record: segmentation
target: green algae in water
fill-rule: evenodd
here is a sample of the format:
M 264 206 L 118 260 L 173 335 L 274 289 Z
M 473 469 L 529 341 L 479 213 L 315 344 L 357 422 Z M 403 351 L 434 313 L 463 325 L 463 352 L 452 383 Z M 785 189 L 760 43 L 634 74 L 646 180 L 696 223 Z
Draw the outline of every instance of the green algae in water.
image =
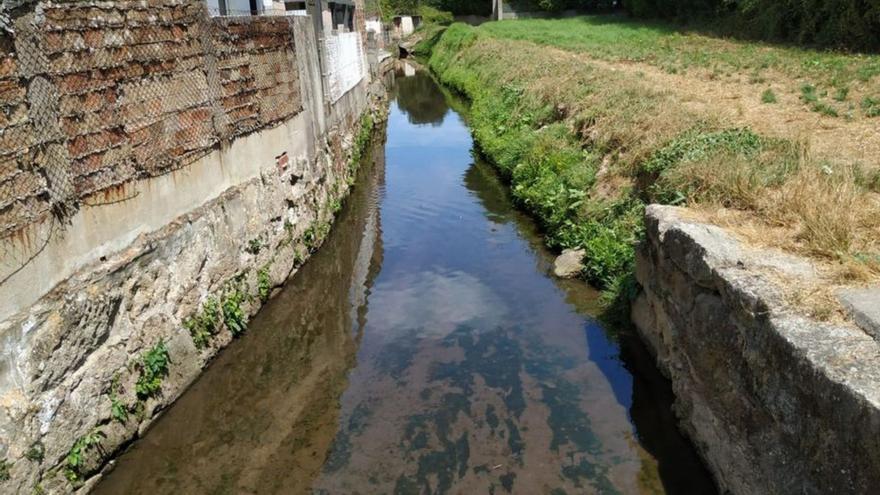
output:
M 486 421 L 489 426 L 493 431 L 499 427 L 500 421 L 496 413 L 495 405 L 489 404 L 486 409 Z
M 360 435 L 366 428 L 372 415 L 372 411 L 366 403 L 362 403 L 355 407 L 350 416 L 347 426 L 340 428 L 334 441 L 332 449 L 324 465 L 324 471 L 330 473 L 338 471 L 348 464 L 351 458 L 352 452 L 351 440 L 352 436 Z

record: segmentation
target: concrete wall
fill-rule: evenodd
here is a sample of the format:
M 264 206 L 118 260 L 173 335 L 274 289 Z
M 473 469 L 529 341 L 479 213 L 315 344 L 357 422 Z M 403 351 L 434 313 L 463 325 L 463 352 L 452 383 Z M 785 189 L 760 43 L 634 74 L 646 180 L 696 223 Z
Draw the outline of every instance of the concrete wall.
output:
M 678 208 L 652 206 L 646 211 L 647 238 L 637 253 L 637 278 L 645 290 L 633 306 L 633 321 L 657 357 L 661 370 L 671 379 L 676 398 L 675 409 L 684 429 L 707 462 L 723 491 L 735 494 L 775 493 L 784 494 L 877 493 L 880 480 L 880 343 L 852 324 L 815 321 L 804 316 L 805 310 L 787 304 L 783 284 L 817 284 L 813 267 L 805 260 L 768 249 L 756 249 L 741 244 L 716 227 L 689 221 Z
M 140 85 L 132 74 L 124 83 L 139 88 L 176 80 L 201 77 L 201 98 L 183 103 L 174 85 L 163 86 L 163 98 L 148 106 L 127 91 L 103 105 L 113 104 L 110 114 L 144 120 L 149 108 L 163 108 L 165 117 L 205 109 L 190 128 L 201 132 L 199 153 L 183 165 L 133 175 L 113 189 L 122 200 L 79 205 L 61 232 L 15 277 L 0 286 L 3 314 L 0 323 L 0 463 L 10 479 L 0 481 L 0 493 L 64 493 L 93 484 L 116 451 L 147 428 L 155 416 L 185 389 L 216 352 L 232 340 L 238 319 L 247 320 L 320 243 L 352 178 L 351 147 L 365 111 L 381 116 L 384 88 L 359 74 L 358 82 L 330 103 L 322 76 L 325 71 L 311 18 L 216 19 L 178 37 L 193 55 L 165 61 L 169 74 L 143 75 Z M 82 12 L 83 26 L 92 26 L 90 9 L 100 8 L 125 41 L 136 29 L 125 24 L 130 18 L 164 12 L 190 15 L 191 0 L 164 0 L 160 3 L 118 2 L 52 4 Z M 159 388 L 146 394 L 138 384 L 145 380 L 144 355 L 164 348 L 171 362 L 159 378 Z M 211 326 L 197 338 L 193 321 L 205 321 L 215 302 L 233 311 L 213 316 Z M 90 87 L 76 91 L 77 99 L 100 89 Z M 121 18 L 110 8 L 132 7 Z M 78 17 L 55 14 L 45 17 L 70 21 Z
M 340 33 L 326 36 L 324 40 L 324 53 L 326 53 L 328 90 L 331 102 L 336 101 L 367 76 L 367 62 L 361 39 L 361 33 L 356 31 L 348 33 Z

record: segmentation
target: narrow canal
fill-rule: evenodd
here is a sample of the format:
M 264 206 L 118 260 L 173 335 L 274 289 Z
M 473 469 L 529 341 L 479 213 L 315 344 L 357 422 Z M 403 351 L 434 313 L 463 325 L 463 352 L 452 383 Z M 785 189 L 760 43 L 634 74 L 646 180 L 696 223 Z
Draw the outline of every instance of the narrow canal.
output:
M 671 409 L 671 392 L 636 339 L 605 330 L 594 318 L 598 295 L 580 282 L 558 281 L 548 275 L 553 256 L 544 250 L 534 223 L 516 211 L 491 167 L 473 158 L 471 137 L 454 98 L 443 92 L 427 74 L 397 75 L 385 142 L 380 138 L 327 242 L 253 321 L 247 334 L 227 348 L 191 388 L 119 460 L 117 466 L 95 489 L 103 494 L 297 494 L 437 494 L 715 493 L 714 485 L 692 449 L 676 429 Z

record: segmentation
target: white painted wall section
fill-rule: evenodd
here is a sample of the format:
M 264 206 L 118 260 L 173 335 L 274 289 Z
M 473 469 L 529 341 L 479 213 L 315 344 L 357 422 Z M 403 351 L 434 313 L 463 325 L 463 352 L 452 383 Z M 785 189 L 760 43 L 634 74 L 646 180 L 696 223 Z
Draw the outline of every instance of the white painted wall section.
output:
M 330 102 L 335 102 L 346 93 L 362 81 L 367 73 L 367 65 L 359 32 L 337 34 L 329 36 L 324 40 L 327 57 L 327 65 Z

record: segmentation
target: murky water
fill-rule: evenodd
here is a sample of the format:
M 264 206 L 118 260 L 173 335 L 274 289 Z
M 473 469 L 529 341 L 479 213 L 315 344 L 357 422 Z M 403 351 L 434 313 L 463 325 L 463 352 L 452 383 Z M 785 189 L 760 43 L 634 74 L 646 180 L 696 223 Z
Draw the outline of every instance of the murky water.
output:
M 714 486 L 690 446 L 675 429 L 669 388 L 634 337 L 613 336 L 593 319 L 597 294 L 579 282 L 557 281 L 548 276 L 553 257 L 543 249 L 532 221 L 514 210 L 503 186 L 489 166 L 474 160 L 468 128 L 453 107 L 457 103 L 424 74 L 398 78 L 384 145 L 379 141 L 327 243 L 253 321 L 248 334 L 225 350 L 189 391 L 119 461 L 118 466 L 98 487 L 97 493 L 280 493 L 362 494 L 385 493 L 539 494 L 612 493 L 714 493 Z

